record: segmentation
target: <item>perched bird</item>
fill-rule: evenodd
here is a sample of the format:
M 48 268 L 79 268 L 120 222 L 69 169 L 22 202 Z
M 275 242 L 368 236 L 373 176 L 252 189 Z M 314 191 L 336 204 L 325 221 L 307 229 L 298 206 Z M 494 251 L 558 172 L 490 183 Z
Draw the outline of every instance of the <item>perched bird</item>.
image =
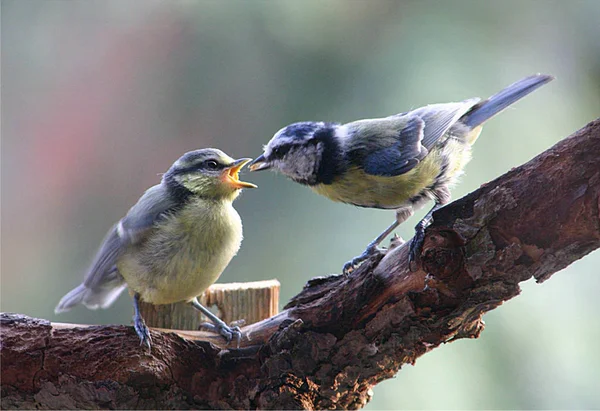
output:
M 63 312 L 80 303 L 91 309 L 105 308 L 111 305 L 125 288 L 129 288 L 133 298 L 134 313 L 133 320 L 135 329 L 142 343 L 150 347 L 151 337 L 138 308 L 140 301 L 158 305 L 186 301 L 207 316 L 215 324 L 208 327 L 230 341 L 234 337 L 241 339 L 239 328 L 229 326 L 200 304 L 196 297 L 216 281 L 239 249 L 242 241 L 242 222 L 232 204 L 243 188 L 256 188 L 255 184 L 239 181 L 239 170 L 252 159 L 246 158 L 235 160 L 219 150 L 210 148 L 188 152 L 178 159 L 163 176 L 161 183 L 148 189 L 122 219 L 110 229 L 82 283 L 63 297 L 55 309 L 56 313 Z
M 544 84 L 552 80 L 553 76 L 537 74 L 520 80 L 484 101 L 474 98 L 455 103 L 435 104 L 383 118 L 359 120 L 346 124 L 323 122 L 301 122 L 288 125 L 277 132 L 264 148 L 264 152 L 249 165 L 251 171 L 273 169 L 333 200 L 364 207 L 396 210 L 396 221 L 370 243 L 364 253 L 344 265 L 344 273 L 348 273 L 375 251 L 382 240 L 430 199 L 436 204 L 415 227 L 415 236 L 410 245 L 410 263 L 415 262 L 422 245 L 425 229 L 431 222 L 433 212 L 450 200 L 449 187 L 454 183 L 471 157 L 471 146 L 479 136 L 484 122 Z

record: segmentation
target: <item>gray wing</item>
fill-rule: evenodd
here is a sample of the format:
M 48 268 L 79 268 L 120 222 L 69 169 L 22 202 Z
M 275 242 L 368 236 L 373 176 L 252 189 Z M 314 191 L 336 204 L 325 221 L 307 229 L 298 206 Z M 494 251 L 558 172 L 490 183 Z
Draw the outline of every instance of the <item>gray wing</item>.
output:
M 403 174 L 414 168 L 428 153 L 435 144 L 450 128 L 455 122 L 480 100 L 475 98 L 456 103 L 435 104 L 427 106 L 408 112 L 389 117 L 389 123 L 392 127 L 397 126 L 396 142 L 380 149 L 373 149 L 364 157 L 363 168 L 365 172 L 372 175 L 387 176 L 395 176 Z
M 151 230 L 155 223 L 177 209 L 181 202 L 177 202 L 167 191 L 162 183 L 147 190 L 134 206 L 130 209 L 125 217 L 112 227 L 104 239 L 100 248 L 84 280 L 84 285 L 91 289 L 103 288 L 111 283 L 118 283 L 122 278 L 116 268 L 117 259 L 129 246 L 134 245 L 142 241 Z
M 422 142 L 423 146 L 429 150 L 449 129 L 454 123 L 474 106 L 481 99 L 477 98 L 473 98 L 461 102 L 453 103 L 434 104 L 419 108 L 408 113 L 420 117 L 425 123 L 424 133 Z
M 416 166 L 422 158 L 424 158 L 428 151 L 421 143 L 423 138 L 423 133 L 425 124 L 423 120 L 417 116 L 412 116 L 408 114 L 409 119 L 403 119 L 402 123 L 403 125 L 396 138 L 396 142 L 392 145 L 379 149 L 371 150 L 365 157 L 363 163 L 363 169 L 368 174 L 382 176 L 393 176 L 405 173 Z

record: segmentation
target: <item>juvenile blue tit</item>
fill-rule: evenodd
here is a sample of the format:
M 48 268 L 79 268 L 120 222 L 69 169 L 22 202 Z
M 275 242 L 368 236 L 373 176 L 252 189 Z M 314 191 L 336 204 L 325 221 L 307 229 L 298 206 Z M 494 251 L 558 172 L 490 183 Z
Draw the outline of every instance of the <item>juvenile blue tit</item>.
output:
M 422 246 L 425 228 L 432 222 L 432 213 L 450 200 L 449 187 L 454 184 L 471 157 L 471 147 L 478 137 L 484 122 L 544 84 L 552 80 L 553 76 L 537 74 L 520 80 L 484 101 L 474 98 L 455 103 L 435 104 L 383 118 L 359 120 L 346 124 L 322 122 L 301 122 L 288 125 L 277 132 L 264 148 L 264 153 L 250 164 L 250 171 L 273 169 L 333 200 L 362 207 L 396 209 L 396 221 L 372 242 L 362 254 L 346 264 L 343 271 L 348 273 L 375 251 L 383 239 L 430 199 L 436 204 L 415 227 L 415 237 L 411 240 L 409 258 L 412 266 Z
M 243 188 L 256 188 L 255 184 L 239 181 L 239 170 L 252 159 L 246 158 L 235 160 L 219 150 L 210 148 L 188 152 L 178 159 L 163 176 L 161 183 L 148 189 L 122 219 L 110 229 L 82 283 L 63 297 L 55 309 L 56 313 L 63 312 L 80 303 L 91 309 L 105 308 L 111 305 L 125 288 L 129 288 L 133 298 L 134 313 L 133 322 L 142 344 L 151 345 L 150 335 L 138 307 L 140 301 L 158 305 L 186 301 L 205 315 L 215 324 L 209 327 L 229 341 L 235 336 L 239 341 L 241 334 L 237 327 L 230 327 L 200 304 L 197 297 L 216 281 L 239 249 L 242 241 L 242 222 L 232 204 Z

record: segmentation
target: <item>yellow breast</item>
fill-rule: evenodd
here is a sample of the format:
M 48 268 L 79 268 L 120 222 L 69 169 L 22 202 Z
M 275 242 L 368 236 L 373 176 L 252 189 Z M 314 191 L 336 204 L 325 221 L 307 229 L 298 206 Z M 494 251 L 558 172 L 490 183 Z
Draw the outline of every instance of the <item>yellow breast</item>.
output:
M 168 304 L 180 301 L 188 301 L 197 296 L 216 281 L 239 249 L 242 239 L 242 224 L 239 216 L 230 202 L 208 203 L 198 200 L 197 204 L 185 207 L 177 218 L 171 217 L 159 225 L 145 243 L 134 249 L 119 260 L 117 266 L 132 291 L 140 293 L 142 300 L 155 304 Z

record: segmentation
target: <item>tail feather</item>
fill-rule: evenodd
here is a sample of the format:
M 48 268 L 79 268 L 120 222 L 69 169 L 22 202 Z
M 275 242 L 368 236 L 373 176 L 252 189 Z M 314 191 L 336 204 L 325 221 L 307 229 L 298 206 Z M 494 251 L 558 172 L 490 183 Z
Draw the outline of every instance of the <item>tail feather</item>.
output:
M 115 287 L 105 288 L 98 290 L 91 289 L 82 284 L 72 290 L 63 297 L 58 304 L 55 309 L 56 314 L 68 311 L 75 305 L 82 304 L 91 309 L 106 308 L 112 304 L 126 287 L 126 284 L 119 285 Z
M 464 124 L 468 126 L 472 129 L 480 125 L 506 108 L 548 82 L 555 78 L 549 75 L 537 74 L 520 80 L 487 99 L 473 106 L 470 111 L 465 114 L 460 120 Z

